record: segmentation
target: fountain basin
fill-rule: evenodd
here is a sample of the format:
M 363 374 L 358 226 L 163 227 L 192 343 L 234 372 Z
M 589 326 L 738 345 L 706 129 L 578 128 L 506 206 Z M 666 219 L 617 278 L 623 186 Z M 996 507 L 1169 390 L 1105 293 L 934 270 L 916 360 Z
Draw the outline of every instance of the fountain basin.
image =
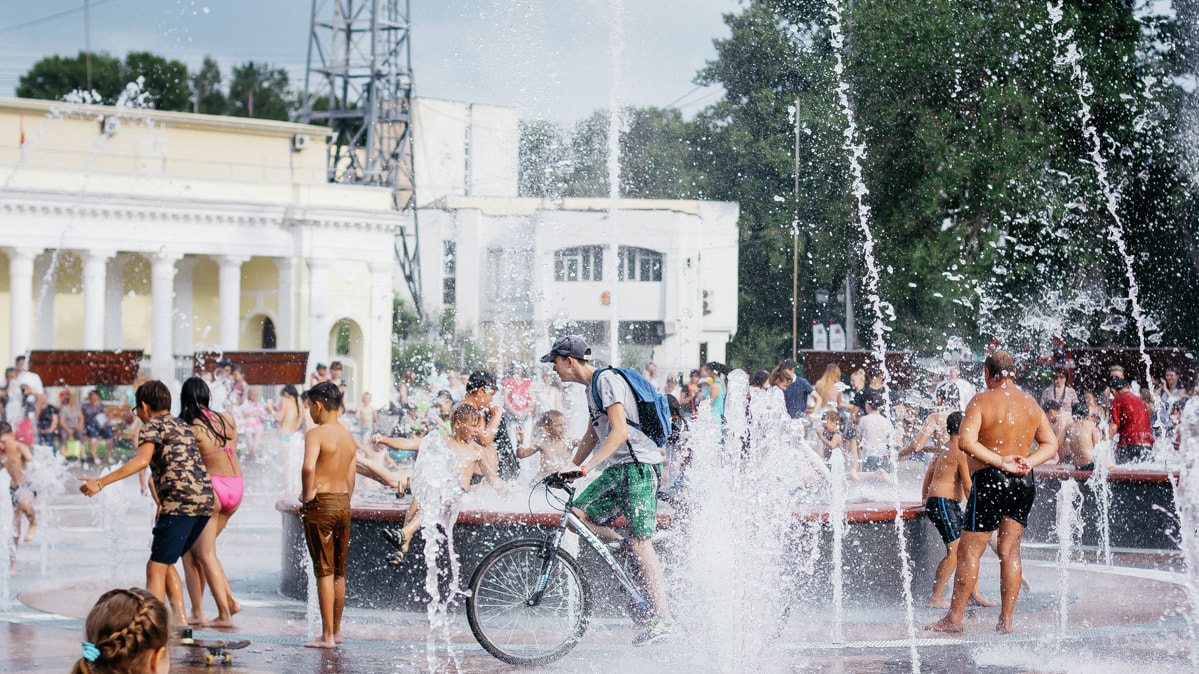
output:
M 402 566 L 387 565 L 384 558 L 394 549 L 383 536 L 383 529 L 402 526 L 410 500 L 369 500 L 355 498 L 352 502 L 352 533 L 346 580 L 347 602 L 353 606 L 422 611 L 427 603 L 422 536 L 416 537 Z M 895 504 L 851 503 L 847 511 L 847 530 L 844 541 L 845 600 L 848 605 L 894 605 L 902 601 L 902 582 L 897 569 L 898 543 L 894 532 Z M 485 555 L 500 544 L 519 538 L 544 538 L 559 522 L 561 513 L 462 510 L 455 525 L 454 538 L 461 565 L 463 587 Z M 300 517 L 300 501 L 286 497 L 275 502 L 282 519 L 282 574 L 280 592 L 289 598 L 306 599 L 307 584 L 303 563 L 307 554 Z M 938 534 L 923 514 L 923 505 L 911 503 L 902 505 L 908 550 L 912 557 L 919 593 L 931 587 L 931 572 L 945 551 Z M 804 522 L 821 522 L 821 556 L 812 575 L 801 580 L 805 587 L 797 598 L 827 604 L 831 597 L 829 556 L 832 535 L 825 506 L 806 506 L 795 513 L 797 528 Z M 580 554 L 575 554 L 591 584 L 597 611 L 614 615 L 625 611 L 625 595 L 599 557 L 584 544 Z M 666 536 L 657 546 L 669 570 L 675 552 L 672 537 Z M 663 506 L 657 515 L 660 529 L 669 529 L 677 516 Z
M 1108 472 L 1111 492 L 1110 513 L 1110 545 L 1114 548 L 1177 550 L 1179 525 L 1175 507 L 1172 480 L 1177 479 L 1177 473 L 1158 469 L 1113 468 Z M 1066 465 L 1038 466 L 1035 470 L 1037 494 L 1025 534 L 1025 540 L 1044 543 L 1057 543 L 1056 518 L 1057 496 L 1063 480 L 1078 480 L 1083 498 L 1080 514 L 1084 526 L 1080 543 L 1084 546 L 1102 546 L 1099 525 L 1100 516 L 1098 486 L 1089 482 L 1092 472 L 1075 470 Z

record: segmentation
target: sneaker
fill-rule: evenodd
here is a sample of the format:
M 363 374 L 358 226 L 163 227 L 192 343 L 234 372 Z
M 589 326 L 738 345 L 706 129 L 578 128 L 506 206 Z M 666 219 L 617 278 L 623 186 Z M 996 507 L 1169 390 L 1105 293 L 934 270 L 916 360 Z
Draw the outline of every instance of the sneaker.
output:
M 649 627 L 635 638 L 632 643 L 636 647 L 643 646 L 663 639 L 673 634 L 676 622 L 672 619 L 663 619 L 655 618 L 650 621 Z

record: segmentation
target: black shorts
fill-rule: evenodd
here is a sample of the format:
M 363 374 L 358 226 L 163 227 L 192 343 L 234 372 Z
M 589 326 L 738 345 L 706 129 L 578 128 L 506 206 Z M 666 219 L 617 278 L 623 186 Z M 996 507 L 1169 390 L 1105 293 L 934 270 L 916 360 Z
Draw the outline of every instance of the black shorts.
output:
M 1036 489 L 1034 476 L 1031 470 L 1023 477 L 1014 475 L 995 467 L 987 467 L 972 473 L 973 482 L 964 517 L 964 529 L 973 532 L 989 532 L 997 530 L 1003 517 L 1008 517 L 1025 527 L 1035 498 Z
M 952 499 L 934 496 L 927 499 L 925 504 L 926 512 L 929 519 L 939 532 L 945 544 L 949 544 L 955 541 L 960 537 L 962 528 L 962 514 L 959 504 Z
M 154 526 L 150 560 L 155 562 L 169 565 L 173 565 L 192 547 L 203 531 L 210 517 L 208 516 L 161 515 Z
M 1153 446 L 1145 444 L 1131 444 L 1119 447 L 1114 452 L 1115 463 L 1120 464 L 1139 462 L 1148 460 L 1152 455 Z
M 1074 469 L 1078 471 L 1093 471 L 1095 468 L 1095 461 L 1091 461 L 1087 463 L 1079 466 L 1075 466 Z

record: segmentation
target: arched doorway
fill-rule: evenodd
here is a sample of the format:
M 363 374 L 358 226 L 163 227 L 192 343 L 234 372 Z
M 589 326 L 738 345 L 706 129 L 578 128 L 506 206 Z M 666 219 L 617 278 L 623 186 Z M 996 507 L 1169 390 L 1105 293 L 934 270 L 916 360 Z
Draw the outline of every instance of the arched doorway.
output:
M 273 319 L 264 313 L 260 313 L 250 317 L 244 322 L 240 339 L 240 347 L 246 349 L 278 349 L 277 331 Z
M 346 386 L 345 402 L 348 409 L 356 409 L 363 393 L 361 381 L 361 366 L 364 361 L 364 344 L 363 331 L 357 322 L 349 318 L 342 318 L 334 322 L 329 335 L 330 367 L 334 361 L 342 364 L 342 379 Z

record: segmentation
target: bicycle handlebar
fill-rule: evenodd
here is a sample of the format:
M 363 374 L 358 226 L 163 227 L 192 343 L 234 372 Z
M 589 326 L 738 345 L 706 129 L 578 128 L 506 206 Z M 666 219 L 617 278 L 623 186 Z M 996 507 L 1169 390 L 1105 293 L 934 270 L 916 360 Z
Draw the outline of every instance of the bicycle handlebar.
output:
M 551 474 L 542 479 L 542 483 L 550 488 L 559 489 L 569 489 L 569 482 L 584 476 L 583 472 L 578 470 L 568 472 Z

